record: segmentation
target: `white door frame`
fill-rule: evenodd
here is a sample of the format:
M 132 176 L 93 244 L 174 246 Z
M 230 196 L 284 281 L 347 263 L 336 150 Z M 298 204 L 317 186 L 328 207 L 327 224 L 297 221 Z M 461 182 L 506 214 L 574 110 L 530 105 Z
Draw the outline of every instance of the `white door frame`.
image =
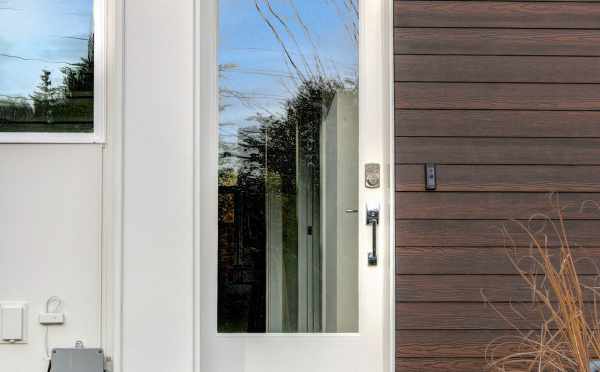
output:
M 107 0 L 106 59 L 107 63 L 106 148 L 104 160 L 103 193 L 102 274 L 102 343 L 107 355 L 111 357 L 112 372 L 135 372 L 123 370 L 123 327 L 122 323 L 123 313 L 123 173 L 124 169 L 123 112 L 126 104 L 123 100 L 124 78 L 124 35 L 125 31 L 124 0 Z M 202 183 L 203 175 L 199 167 L 204 156 L 211 156 L 216 164 L 217 149 L 211 143 L 218 144 L 218 133 L 213 130 L 204 130 L 202 123 L 218 121 L 217 105 L 217 93 L 216 55 L 217 45 L 216 34 L 207 35 L 207 31 L 215 27 L 217 8 L 214 1 L 195 0 L 195 28 L 194 43 L 195 72 L 194 169 L 189 171 L 194 172 L 194 321 L 193 328 L 194 372 L 210 372 L 201 370 L 202 349 L 201 338 L 201 282 L 202 224 L 201 213 L 203 189 L 207 186 Z M 393 94 L 394 90 L 393 75 L 393 0 L 361 0 L 363 10 L 371 2 L 384 1 L 380 24 L 372 26 L 379 27 L 382 36 L 379 44 L 382 65 L 370 67 L 380 70 L 380 96 L 371 98 L 381 101 L 381 117 L 374 119 L 361 116 L 361 120 L 382 120 L 388 123 L 387 142 L 370 161 L 379 161 L 388 171 L 389 178 L 382 181 L 387 190 L 384 196 L 384 204 L 388 206 L 386 213 L 382 218 L 391 221 L 388 234 L 384 238 L 388 259 L 384 260 L 388 277 L 386 291 L 388 300 L 385 320 L 387 333 L 384 337 L 384 363 L 386 372 L 395 371 L 395 309 L 394 286 L 395 281 L 394 244 L 394 147 Z M 257 338 L 278 336 L 274 335 L 256 335 Z M 361 63 L 361 68 L 368 67 Z
M 361 16 L 380 20 L 370 24 L 360 23 L 361 51 L 368 47 L 370 52 L 360 54 L 359 76 L 377 76 L 377 79 L 361 80 L 360 108 L 360 121 L 384 123 L 378 131 L 382 141 L 381 145 L 362 152 L 360 156 L 360 178 L 364 177 L 363 165 L 367 162 L 380 162 L 388 177 L 382 181 L 382 189 L 371 194 L 361 193 L 359 205 L 361 221 L 365 218 L 364 207 L 370 195 L 376 195 L 382 204 L 382 225 L 380 229 L 380 271 L 372 271 L 368 275 L 383 275 L 385 301 L 382 305 L 383 339 L 379 341 L 383 350 L 382 370 L 392 372 L 395 365 L 394 292 L 394 166 L 393 83 L 393 0 L 360 0 Z M 217 291 L 209 287 L 205 288 L 201 266 L 203 260 L 211 260 L 216 253 L 206 249 L 206 246 L 217 246 L 213 238 L 217 217 L 216 187 L 218 156 L 218 83 L 217 60 L 218 0 L 195 0 L 195 100 L 194 147 L 195 151 L 194 184 L 194 254 L 194 289 L 194 372 L 201 372 L 201 366 L 202 354 L 208 345 L 203 345 L 202 332 L 216 332 L 216 324 L 203 324 L 202 290 Z M 290 337 L 337 337 L 341 335 L 315 334 L 279 334 L 243 335 L 222 335 L 228 339 L 245 338 L 251 344 L 269 344 L 269 338 L 286 339 Z M 370 248 L 367 240 L 361 238 L 360 265 L 366 265 L 366 253 Z M 379 63 L 365 63 L 366 54 L 377 57 Z M 210 306 L 216 306 L 216 297 L 211 293 Z M 373 131 L 362 124 L 360 132 Z M 386 225 L 390 227 L 384 234 L 382 227 Z M 365 112 L 364 107 L 372 107 L 371 112 Z M 361 291 L 365 291 L 365 286 L 361 285 Z M 368 290 L 382 290 L 368 287 Z M 380 27 L 376 31 L 371 27 Z M 368 34 L 371 38 L 362 37 Z M 361 224 L 362 228 L 369 228 Z

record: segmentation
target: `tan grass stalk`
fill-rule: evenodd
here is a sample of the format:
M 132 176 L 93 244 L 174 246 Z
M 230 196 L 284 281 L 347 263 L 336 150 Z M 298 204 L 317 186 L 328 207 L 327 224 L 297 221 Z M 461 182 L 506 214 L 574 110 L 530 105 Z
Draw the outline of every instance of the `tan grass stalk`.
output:
M 527 224 L 517 221 L 512 221 L 530 240 L 530 252 L 526 257 L 520 256 L 519 251 L 507 228 L 503 230 L 511 243 L 509 257 L 517 272 L 532 290 L 531 312 L 539 314 L 542 320 L 538 332 L 523 332 L 509 322 L 510 326 L 517 331 L 517 336 L 510 339 L 497 339 L 490 344 L 486 353 L 491 371 L 504 372 L 555 372 L 588 372 L 590 360 L 600 355 L 600 345 L 598 296 L 599 292 L 596 287 L 583 284 L 577 272 L 577 264 L 569 240 L 564 215 L 557 196 L 553 196 L 552 201 L 556 216 L 540 215 L 533 216 Z M 533 221 L 539 222 L 544 221 L 544 228 L 537 230 L 532 228 Z M 502 313 L 490 302 L 486 300 L 506 322 L 510 317 Z M 500 349 L 506 350 L 508 346 L 512 351 L 507 355 L 501 354 Z M 523 261 L 534 263 L 530 268 L 523 268 Z M 553 257 L 553 251 L 558 253 L 558 257 Z M 553 245 L 557 245 L 557 249 L 550 249 Z M 524 319 L 522 314 L 514 314 Z

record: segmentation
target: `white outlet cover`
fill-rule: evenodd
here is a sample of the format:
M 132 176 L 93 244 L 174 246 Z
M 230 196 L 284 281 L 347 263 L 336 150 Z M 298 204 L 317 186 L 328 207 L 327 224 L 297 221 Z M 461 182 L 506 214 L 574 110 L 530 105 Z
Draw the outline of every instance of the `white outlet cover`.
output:
M 28 339 L 28 303 L 20 301 L 0 301 L 0 344 L 26 344 Z M 22 331 L 21 339 L 17 341 L 8 341 L 1 338 L 4 332 L 5 327 L 10 326 L 2 324 L 3 322 L 3 318 L 2 314 L 4 309 L 13 309 L 17 308 L 21 309 Z

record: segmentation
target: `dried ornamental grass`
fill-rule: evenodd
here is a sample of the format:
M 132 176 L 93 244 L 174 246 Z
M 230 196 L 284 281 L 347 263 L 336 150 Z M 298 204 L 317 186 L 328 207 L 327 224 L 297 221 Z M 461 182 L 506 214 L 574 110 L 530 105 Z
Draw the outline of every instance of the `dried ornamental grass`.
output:
M 600 326 L 599 322 L 598 287 L 582 282 L 576 268 L 578 262 L 572 252 L 580 247 L 572 248 L 569 242 L 563 211 L 556 196 L 553 200 L 553 208 L 556 212 L 556 216 L 538 215 L 532 217 L 527 225 L 518 221 L 512 221 L 530 240 L 529 254 L 525 257 L 519 256 L 516 244 L 505 227 L 504 231 L 511 244 L 509 257 L 516 270 L 532 291 L 531 312 L 540 315 L 542 320 L 538 331 L 524 331 L 515 326 L 507 315 L 498 310 L 490 301 L 486 301 L 518 334 L 514 337 L 498 338 L 489 345 L 486 353 L 489 369 L 496 372 L 538 371 L 543 372 L 575 371 L 587 372 L 592 359 L 600 356 Z M 540 222 L 544 225 L 542 229 L 535 229 L 531 227 L 533 221 Z M 585 208 L 595 204 L 586 201 L 580 208 Z M 525 319 L 524 315 L 519 313 L 514 309 L 515 316 Z M 532 267 L 526 268 L 522 267 L 525 260 Z M 559 247 L 549 248 L 549 242 Z M 505 350 L 510 350 L 507 356 Z

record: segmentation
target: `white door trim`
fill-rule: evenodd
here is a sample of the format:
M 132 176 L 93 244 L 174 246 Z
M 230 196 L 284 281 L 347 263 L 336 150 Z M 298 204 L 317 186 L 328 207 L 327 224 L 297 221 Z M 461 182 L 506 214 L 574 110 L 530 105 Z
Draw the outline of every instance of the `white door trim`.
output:
M 383 30 L 384 40 L 382 40 L 383 46 L 383 54 L 382 59 L 385 64 L 382 68 L 382 73 L 384 82 L 383 87 L 385 90 L 383 102 L 385 106 L 383 112 L 389 113 L 386 119 L 388 123 L 387 163 L 389 179 L 387 180 L 388 186 L 387 198 L 390 225 L 388 241 L 389 246 L 388 277 L 386 292 L 388 295 L 389 305 L 387 321 L 388 337 L 386 351 L 386 358 L 388 362 L 388 371 L 394 372 L 396 364 L 396 333 L 395 329 L 396 303 L 395 293 L 396 259 L 395 248 L 396 244 L 395 227 L 395 134 L 395 111 L 394 94 L 395 90 L 394 55 L 394 0 L 386 0 L 386 10 L 381 23 Z
M 124 143 L 123 139 L 124 81 L 124 37 L 125 33 L 124 0 L 106 0 L 105 58 L 106 102 L 104 115 L 106 123 L 106 142 L 104 146 L 102 180 L 102 224 L 101 247 L 102 284 L 101 293 L 101 345 L 112 366 L 111 372 L 122 372 L 122 313 L 123 265 L 122 261 L 123 249 L 123 211 L 124 161 L 123 157 Z
M 202 226 L 206 226 L 201 211 L 203 196 L 207 194 L 210 187 L 203 179 L 200 167 L 202 160 L 207 157 L 213 160 L 216 165 L 218 148 L 213 145 L 218 143 L 218 131 L 214 128 L 207 130 L 202 123 L 217 122 L 219 113 L 213 108 L 218 106 L 217 35 L 212 31 L 217 29 L 218 7 L 215 1 L 195 0 L 194 5 L 195 20 L 194 25 L 194 163 L 194 282 L 194 372 L 201 372 L 202 345 L 201 304 L 201 248 Z
M 217 210 L 216 206 L 217 201 L 210 198 L 213 180 L 217 179 L 216 168 L 208 170 L 201 169 L 201 164 L 207 161 L 218 164 L 218 127 L 209 123 L 218 123 L 218 86 L 217 53 L 218 35 L 216 34 L 218 18 L 218 0 L 195 0 L 194 68 L 195 70 L 194 83 L 194 315 L 194 372 L 211 372 L 201 370 L 202 347 L 201 300 L 201 276 L 202 238 L 217 217 L 201 213 L 203 205 L 210 204 L 210 210 Z M 394 128 L 393 113 L 394 109 L 393 96 L 394 86 L 393 57 L 393 0 L 382 0 L 384 5 L 379 26 L 382 37 L 380 48 L 382 65 L 374 67 L 381 71 L 378 83 L 381 89 L 381 103 L 383 116 L 375 119 L 383 120 L 389 129 L 385 145 L 382 149 L 383 153 L 375 156 L 387 168 L 389 177 L 381 183 L 385 188 L 383 221 L 389 221 L 389 230 L 383 239 L 386 248 L 384 253 L 387 276 L 385 292 L 388 300 L 385 307 L 386 338 L 382 340 L 384 351 L 384 370 L 392 372 L 395 368 L 395 338 L 394 321 L 395 317 L 394 278 L 395 273 L 394 196 L 395 187 L 394 176 Z M 289 335 L 275 334 L 263 334 L 261 335 L 237 335 L 241 337 L 306 337 L 306 334 Z M 372 0 L 361 0 L 361 10 L 368 9 L 368 5 Z M 322 338 L 332 335 L 321 334 Z M 361 120 L 369 119 L 361 115 Z M 361 105 L 365 97 L 361 97 Z M 234 334 L 226 337 L 236 337 Z

